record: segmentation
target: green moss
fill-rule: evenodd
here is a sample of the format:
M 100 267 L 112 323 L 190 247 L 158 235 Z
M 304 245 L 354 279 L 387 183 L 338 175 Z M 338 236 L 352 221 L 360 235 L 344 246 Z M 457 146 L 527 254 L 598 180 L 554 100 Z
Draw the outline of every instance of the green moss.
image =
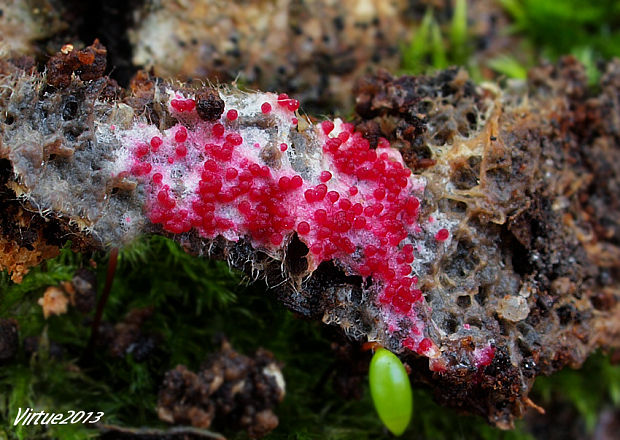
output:
M 44 319 L 36 302 L 46 287 L 71 278 L 76 268 L 92 264 L 90 257 L 73 254 L 67 247 L 60 256 L 28 274 L 21 285 L 12 284 L 5 273 L 0 280 L 0 288 L 3 293 L 0 316 L 14 316 L 19 320 L 21 338 L 31 336 L 38 337 L 40 348 L 36 356 L 28 359 L 22 347 L 17 360 L 0 368 L 0 438 L 19 439 L 82 439 L 98 434 L 86 425 L 64 425 L 46 429 L 30 426 L 13 428 L 11 424 L 20 406 L 56 412 L 79 409 L 105 412 L 105 423 L 133 426 L 166 427 L 156 418 L 155 408 L 158 389 L 165 372 L 180 363 L 196 370 L 207 354 L 217 349 L 214 336 L 223 332 L 240 352 L 251 353 L 260 345 L 272 351 L 285 365 L 284 372 L 287 383 L 287 398 L 277 410 L 282 424 L 268 439 L 375 439 L 389 437 L 375 414 L 367 389 L 361 401 L 347 401 L 339 398 L 326 380 L 332 368 L 333 353 L 319 323 L 299 320 L 273 300 L 263 284 L 247 285 L 240 274 L 230 271 L 225 263 L 196 258 L 185 254 L 175 243 L 160 237 L 146 237 L 121 252 L 112 293 L 104 314 L 106 321 L 117 322 L 133 307 L 154 306 L 154 314 L 144 327 L 160 335 L 161 343 L 157 351 L 144 362 L 137 362 L 130 355 L 119 359 L 99 350 L 90 358 L 84 356 L 90 333 L 82 315 L 72 309 L 65 315 Z M 611 365 L 606 357 L 596 356 L 586 364 L 584 372 L 568 370 L 541 381 L 536 386 L 536 401 L 546 405 L 558 398 L 566 398 L 575 405 L 591 427 L 602 405 L 620 401 L 620 367 Z M 414 390 L 414 418 L 404 438 L 450 439 L 455 437 L 493 439 L 531 439 L 521 424 L 514 432 L 503 432 L 489 426 L 481 418 L 460 416 L 433 403 L 428 391 Z M 99 286 L 103 287 L 107 255 L 91 256 L 97 267 Z M 52 341 L 62 345 L 64 352 L 61 360 L 53 356 Z M 226 433 L 233 438 L 245 439 L 245 433 Z

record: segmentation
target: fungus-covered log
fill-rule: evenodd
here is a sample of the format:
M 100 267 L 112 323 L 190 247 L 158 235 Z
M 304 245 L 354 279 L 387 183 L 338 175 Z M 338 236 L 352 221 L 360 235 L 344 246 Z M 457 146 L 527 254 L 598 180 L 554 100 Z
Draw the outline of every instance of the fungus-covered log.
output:
M 232 87 L 201 87 L 164 82 L 140 72 L 126 92 L 100 73 L 103 48 L 97 44 L 80 52 L 68 47 L 50 61 L 45 74 L 5 59 L 0 66 L 2 214 L 0 226 L 4 243 L 0 264 L 12 271 L 17 282 L 28 266 L 40 262 L 70 238 L 76 250 L 120 246 L 141 234 L 156 233 L 172 237 L 195 255 L 226 259 L 235 267 L 265 277 L 285 306 L 305 316 L 339 326 L 354 339 L 376 341 L 407 358 L 415 368 L 414 378 L 432 385 L 440 401 L 483 416 L 503 428 L 523 413 L 534 378 L 568 365 L 579 365 L 595 348 L 620 345 L 618 184 L 620 177 L 618 63 L 610 64 L 599 95 L 589 95 L 581 68 L 569 59 L 562 67 L 534 70 L 529 90 L 474 86 L 463 71 L 445 71 L 434 77 L 391 78 L 387 73 L 361 81 L 356 88 L 357 118 L 354 124 L 338 120 L 317 122 L 299 113 L 299 102 L 284 94 L 242 92 Z M 16 262 L 23 248 L 30 257 Z

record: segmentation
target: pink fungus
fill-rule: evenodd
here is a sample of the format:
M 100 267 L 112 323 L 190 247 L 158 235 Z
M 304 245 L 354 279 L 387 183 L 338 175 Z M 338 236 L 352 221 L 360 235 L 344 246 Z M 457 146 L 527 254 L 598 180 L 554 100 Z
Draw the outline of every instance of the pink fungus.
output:
M 272 108 L 270 103 L 266 102 L 261 105 L 261 110 L 263 114 L 267 114 L 267 113 L 271 112 Z
M 185 144 L 180 144 L 175 148 L 175 152 L 178 157 L 185 157 L 187 154 L 187 148 Z
M 284 152 L 288 149 L 288 145 L 285 143 L 281 143 L 280 145 L 280 149 L 283 153 Z
M 331 121 L 324 121 L 321 123 L 321 127 L 322 129 L 324 134 L 327 135 L 334 129 L 334 123 Z
M 212 129 L 212 133 L 214 136 L 219 138 L 219 137 L 223 136 L 223 135 L 225 131 L 225 127 L 221 123 L 217 123 L 213 125 Z
M 144 143 L 139 143 L 135 151 L 135 154 L 137 158 L 141 158 L 145 156 L 149 153 L 150 150 L 148 145 Z
M 291 187 L 296 189 L 299 188 L 303 185 L 303 179 L 298 175 L 297 175 L 291 178 Z
M 156 136 L 152 138 L 151 138 L 150 142 L 151 148 L 153 152 L 157 152 L 163 143 L 163 141 L 160 137 Z
M 238 175 L 238 170 L 234 168 L 227 168 L 226 171 L 225 176 L 226 180 L 231 180 L 235 179 Z
M 324 183 L 328 181 L 332 178 L 332 174 L 328 171 L 322 171 L 320 174 L 320 181 Z
M 237 110 L 231 109 L 226 114 L 227 119 L 231 121 L 233 121 L 237 119 L 238 118 L 238 114 Z
M 187 130 L 185 127 L 181 126 L 176 132 L 174 136 L 175 137 L 175 141 L 180 143 L 186 141 L 188 135 Z
M 231 133 L 226 136 L 226 141 L 235 146 L 241 145 L 243 141 L 243 138 L 237 133 Z
M 297 227 L 297 231 L 302 235 L 307 235 L 310 231 L 310 226 L 307 222 L 303 221 L 299 223 Z
M 435 239 L 438 241 L 442 242 L 448 239 L 449 235 L 449 231 L 447 229 L 443 228 L 442 227 L 435 235 Z

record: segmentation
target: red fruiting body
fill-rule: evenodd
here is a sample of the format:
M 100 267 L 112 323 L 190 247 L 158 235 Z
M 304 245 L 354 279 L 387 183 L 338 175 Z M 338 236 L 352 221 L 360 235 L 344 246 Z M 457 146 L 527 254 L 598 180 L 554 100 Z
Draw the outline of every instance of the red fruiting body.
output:
M 324 121 L 321 123 L 321 127 L 322 129 L 324 134 L 327 135 L 334 129 L 334 123 L 331 121 Z
M 183 126 L 179 128 L 175 134 L 175 141 L 180 143 L 181 142 L 185 142 L 187 139 L 187 129 Z
M 219 138 L 219 137 L 223 136 L 223 135 L 225 131 L 225 127 L 221 123 L 217 123 L 213 125 L 212 129 L 212 133 L 214 136 Z
M 379 139 L 377 150 L 371 149 L 368 141 L 349 124 L 324 121 L 314 132 L 314 139 L 318 139 L 317 152 L 323 155 L 315 166 L 320 172 L 292 168 L 289 161 L 300 152 L 264 156 L 263 151 L 274 142 L 264 135 L 256 136 L 257 127 L 230 123 L 239 117 L 238 110 L 230 109 L 216 123 L 204 121 L 180 123 L 158 136 L 135 139 L 129 170 L 140 181 L 147 183 L 150 192 L 145 209 L 150 220 L 172 234 L 185 233 L 192 230 L 209 239 L 222 235 L 231 241 L 247 236 L 254 246 L 278 250 L 294 231 L 310 250 L 309 263 L 314 267 L 326 260 L 334 259 L 351 273 L 373 278 L 377 304 L 388 317 L 394 317 L 394 322 L 412 322 L 411 328 L 402 334 L 402 345 L 423 354 L 433 350 L 433 342 L 423 336 L 421 321 L 416 317 L 423 298 L 413 266 L 421 245 L 415 241 L 423 229 L 419 226 L 420 201 L 415 194 L 423 194 L 423 185 L 404 167 L 399 153 L 391 148 L 385 139 Z M 266 114 L 279 121 L 290 121 L 290 113 L 299 109 L 299 102 L 282 93 L 274 103 L 273 97 L 262 103 L 253 118 Z M 192 112 L 195 108 L 195 100 L 175 98 L 169 104 L 177 112 Z M 282 152 L 287 152 L 291 137 L 280 137 L 276 144 Z M 434 235 L 437 241 L 446 241 L 451 233 L 443 227 Z M 402 330 L 399 324 L 390 324 L 391 331 Z M 481 364 L 490 356 L 481 354 Z
M 447 229 L 443 228 L 436 233 L 435 238 L 438 241 L 442 242 L 448 239 L 449 235 L 449 231 Z
M 327 182 L 332 178 L 332 174 L 328 171 L 322 171 L 320 175 L 320 181 L 324 183 Z
M 157 152 L 157 151 L 162 144 L 163 142 L 161 138 L 157 136 L 156 136 L 152 138 L 150 142 L 151 148 L 153 152 Z

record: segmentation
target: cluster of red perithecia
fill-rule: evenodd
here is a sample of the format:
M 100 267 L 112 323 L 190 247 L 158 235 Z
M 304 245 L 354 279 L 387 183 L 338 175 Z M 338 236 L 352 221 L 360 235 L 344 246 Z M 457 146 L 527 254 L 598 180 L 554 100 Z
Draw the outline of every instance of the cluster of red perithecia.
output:
M 416 316 L 414 304 L 424 300 L 413 271 L 416 255 L 424 244 L 414 238 L 424 235 L 419 221 L 420 203 L 425 184 L 405 167 L 400 154 L 384 139 L 380 140 L 376 149 L 350 124 L 336 120 L 309 127 L 308 140 L 317 144 L 312 154 L 297 151 L 290 134 L 297 129 L 299 102 L 286 96 L 267 93 L 248 95 L 245 100 L 222 95 L 227 107 L 220 119 L 213 122 L 203 121 L 197 116 L 195 99 L 171 91 L 170 110 L 180 122 L 164 132 L 145 125 L 133 129 L 124 137 L 132 148 L 127 171 L 147 187 L 148 199 L 144 208 L 150 220 L 172 234 L 186 233 L 193 229 L 206 239 L 221 235 L 232 241 L 246 236 L 255 247 L 276 251 L 295 233 L 309 247 L 311 268 L 323 261 L 333 260 L 350 272 L 375 280 L 377 303 L 389 317 L 389 331 L 403 330 L 403 322 L 410 324 L 403 343 L 409 348 L 425 355 L 433 354 L 434 344 L 422 334 L 423 323 Z M 276 130 L 261 130 L 259 126 L 243 123 L 244 118 L 254 120 L 261 117 L 275 119 Z M 435 227 L 434 241 L 446 241 L 450 235 L 448 229 Z M 303 167 L 298 166 L 300 154 L 306 154 Z

